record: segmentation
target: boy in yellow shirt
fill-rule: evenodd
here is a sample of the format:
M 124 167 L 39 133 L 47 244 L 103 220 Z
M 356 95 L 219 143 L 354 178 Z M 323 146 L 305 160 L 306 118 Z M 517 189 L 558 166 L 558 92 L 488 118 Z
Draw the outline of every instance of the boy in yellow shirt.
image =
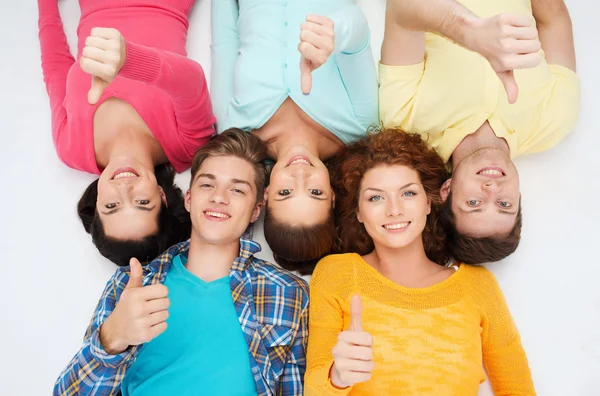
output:
M 388 0 L 385 31 L 380 68 L 380 117 L 384 127 L 399 127 L 408 132 L 420 134 L 452 168 L 453 174 L 440 191 L 445 202 L 442 222 L 451 239 L 449 243 L 455 260 L 470 263 L 497 261 L 513 253 L 519 243 L 521 227 L 521 199 L 518 174 L 512 160 L 515 156 L 543 151 L 554 146 L 574 128 L 579 112 L 579 80 L 575 72 L 576 67 L 571 21 L 564 0 L 463 0 L 459 3 L 453 0 Z

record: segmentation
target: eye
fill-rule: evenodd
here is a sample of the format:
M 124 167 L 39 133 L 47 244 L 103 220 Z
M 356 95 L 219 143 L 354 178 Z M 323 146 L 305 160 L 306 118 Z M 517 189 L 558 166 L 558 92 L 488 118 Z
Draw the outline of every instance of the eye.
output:
M 475 207 L 479 205 L 480 201 L 476 200 L 468 200 L 467 203 L 467 205 L 471 207 Z
M 317 189 L 311 189 L 309 190 L 312 195 L 319 196 L 323 194 L 323 192 L 321 190 Z
M 237 194 L 245 195 L 245 192 L 239 189 L 233 189 L 232 191 Z
M 139 200 L 136 202 L 140 205 L 147 205 L 151 202 L 148 200 Z
M 212 186 L 211 184 L 207 183 L 204 183 L 200 184 L 200 187 L 203 188 L 211 188 Z
M 378 195 L 375 195 L 371 197 L 368 200 L 368 201 L 373 202 L 377 202 L 381 200 L 382 198 L 382 197 Z
M 283 189 L 278 192 L 278 195 L 283 196 L 287 196 L 291 194 L 291 190 L 289 189 Z
M 402 195 L 405 197 L 412 197 L 416 195 L 417 194 L 413 191 L 405 191 Z
M 497 203 L 499 204 L 498 205 L 502 208 L 503 208 L 507 209 L 512 207 L 512 204 L 506 201 L 501 201 Z
M 106 204 L 105 207 L 107 209 L 114 209 L 117 205 L 117 203 L 108 203 L 110 204 Z

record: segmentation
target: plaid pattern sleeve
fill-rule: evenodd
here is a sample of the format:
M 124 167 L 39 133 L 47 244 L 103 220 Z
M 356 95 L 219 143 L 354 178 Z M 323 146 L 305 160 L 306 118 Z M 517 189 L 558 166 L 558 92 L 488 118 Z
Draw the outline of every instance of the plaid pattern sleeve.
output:
M 116 303 L 130 276 L 122 269 L 118 269 L 108 282 L 104 290 L 85 334 L 82 347 L 62 372 L 57 380 L 52 395 L 70 396 L 79 395 L 112 395 L 119 394 L 121 382 L 128 366 L 135 356 L 136 346 L 118 355 L 110 355 L 103 349 L 99 336 L 99 330 L 101 325 L 114 310 Z
M 280 388 L 277 394 L 281 396 L 289 396 L 304 395 L 303 387 L 306 368 L 306 351 L 308 339 L 308 299 L 305 299 L 299 318 L 299 326 L 292 345 L 291 352 L 285 365 L 280 381 Z M 308 297 L 308 290 L 306 294 Z

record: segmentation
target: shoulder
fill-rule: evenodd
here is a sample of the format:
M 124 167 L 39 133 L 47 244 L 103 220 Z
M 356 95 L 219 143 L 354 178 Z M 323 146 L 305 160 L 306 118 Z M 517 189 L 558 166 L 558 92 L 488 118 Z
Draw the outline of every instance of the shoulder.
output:
M 475 285 L 480 284 L 483 286 L 497 285 L 496 279 L 492 272 L 489 271 L 485 266 L 479 265 L 461 264 L 460 268 L 463 272 L 464 270 L 465 278 L 468 279 L 469 284 Z
M 465 288 L 468 292 L 472 301 L 477 305 L 487 310 L 491 305 L 495 305 L 499 302 L 504 301 L 504 296 L 496 278 L 493 273 L 483 266 L 477 265 L 470 265 L 462 264 L 461 270 L 464 270 L 464 275 L 463 280 L 465 284 Z
M 353 253 L 329 255 L 320 260 L 315 269 L 312 276 L 310 285 L 312 290 L 326 290 L 339 291 L 343 289 L 352 289 L 355 281 L 356 273 L 355 269 L 362 259 L 359 254 Z

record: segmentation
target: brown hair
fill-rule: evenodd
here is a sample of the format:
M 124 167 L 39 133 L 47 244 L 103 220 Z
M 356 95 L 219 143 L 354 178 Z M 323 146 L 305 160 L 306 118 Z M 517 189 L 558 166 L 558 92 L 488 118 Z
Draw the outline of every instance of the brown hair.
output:
M 437 153 L 423 142 L 419 135 L 406 133 L 399 129 L 391 128 L 372 128 L 366 138 L 345 148 L 339 157 L 336 171 L 332 179 L 336 197 L 336 226 L 339 238 L 334 249 L 337 253 L 353 252 L 363 255 L 370 253 L 374 248 L 373 241 L 362 224 L 357 220 L 358 201 L 361 182 L 366 172 L 379 165 L 404 165 L 416 170 L 427 196 L 431 202 L 431 212 L 428 216 L 425 228 L 422 234 L 424 248 L 428 258 L 441 265 L 445 265 L 450 259 L 445 244 L 445 235 L 439 224 L 439 211 L 441 204 L 440 189 L 447 176 L 444 163 Z
M 194 156 L 191 169 L 191 176 L 190 185 L 193 183 L 195 176 L 204 160 L 209 157 L 214 156 L 233 156 L 245 160 L 251 164 L 255 171 L 256 196 L 257 203 L 263 201 L 267 175 L 267 172 L 265 163 L 268 158 L 266 146 L 261 139 L 254 135 L 237 128 L 230 128 L 212 138 L 209 142 L 197 150 Z
M 302 275 L 307 275 L 312 273 L 318 261 L 324 256 L 329 253 L 333 244 L 336 232 L 335 230 L 334 211 L 331 209 L 325 221 L 309 226 L 291 226 L 278 221 L 274 217 L 267 204 L 264 221 L 264 231 L 265 239 L 269 245 L 273 253 L 274 259 L 279 265 L 286 269 L 293 271 L 297 271 Z
M 519 200 L 519 207 L 514 226 L 508 235 L 504 237 L 494 237 L 494 236 L 478 238 L 460 234 L 456 228 L 456 220 L 452 209 L 452 194 L 450 193 L 442 207 L 440 214 L 440 223 L 447 234 L 448 245 L 450 255 L 458 262 L 462 262 L 468 264 L 477 264 L 500 261 L 514 252 L 517 248 L 519 244 L 522 225 L 522 221 L 521 202 Z

